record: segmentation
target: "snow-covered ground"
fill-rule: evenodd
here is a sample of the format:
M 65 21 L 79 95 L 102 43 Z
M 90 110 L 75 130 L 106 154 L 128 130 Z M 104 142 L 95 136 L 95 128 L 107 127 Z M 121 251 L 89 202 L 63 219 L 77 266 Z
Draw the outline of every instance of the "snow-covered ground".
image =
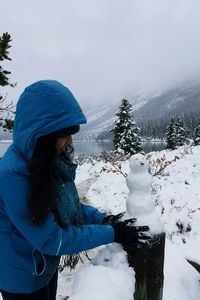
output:
M 200 274 L 188 263 L 187 259 L 194 261 L 200 264 L 200 257 L 199 253 L 200 245 L 200 235 L 199 231 L 200 221 L 200 146 L 193 147 L 187 146 L 173 151 L 164 150 L 159 152 L 153 152 L 146 155 L 149 160 L 149 167 L 153 178 L 151 191 L 155 205 L 164 225 L 166 232 L 165 265 L 164 272 L 165 279 L 163 300 L 197 300 L 200 296 Z M 93 250 L 92 256 L 96 252 L 97 256 L 94 260 L 98 262 L 93 267 L 92 263 L 83 266 L 75 271 L 75 275 L 74 288 L 72 284 L 72 295 L 70 299 L 75 300 L 80 299 L 85 300 L 94 299 L 106 299 L 110 300 L 115 299 L 128 300 L 133 298 L 132 293 L 134 289 L 134 277 L 126 261 L 126 257 L 122 249 L 115 244 Z M 86 163 L 78 167 L 76 182 L 78 187 L 83 186 L 83 182 L 87 183 L 89 178 L 93 178 L 93 183 L 88 187 L 87 196 L 88 202 L 102 211 L 110 213 L 118 213 L 126 209 L 126 200 L 128 196 L 128 190 L 125 177 L 114 169 L 112 165 L 101 162 L 94 163 Z M 121 164 L 123 173 L 129 174 L 130 170 L 128 160 Z M 66 279 L 66 294 L 70 294 Z
M 199 231 L 200 225 L 200 146 L 192 147 L 188 146 L 172 151 L 165 150 L 158 152 L 153 152 L 146 155 L 149 160 L 149 168 L 153 177 L 151 191 L 157 212 L 160 216 L 166 231 L 165 265 L 164 272 L 164 293 L 163 300 L 196 300 L 200 298 L 200 275 L 191 265 L 187 260 L 189 260 L 200 264 L 200 235 Z M 129 300 L 133 299 L 134 286 L 135 282 L 134 274 L 134 270 L 128 266 L 125 253 L 120 245 L 114 244 L 100 247 L 87 252 L 92 260 L 90 263 L 83 255 L 84 265 L 80 262 L 74 272 L 66 269 L 59 275 L 58 300 L 65 299 L 66 296 L 70 296 L 69 300 L 88 300 L 92 299 L 117 300 Z M 126 200 L 128 196 L 128 190 L 125 177 L 114 169 L 109 163 L 87 161 L 77 168 L 77 173 L 76 182 L 82 199 L 86 195 L 85 201 L 103 211 L 116 214 L 126 209 Z M 128 160 L 121 163 L 121 171 L 125 174 L 130 172 Z

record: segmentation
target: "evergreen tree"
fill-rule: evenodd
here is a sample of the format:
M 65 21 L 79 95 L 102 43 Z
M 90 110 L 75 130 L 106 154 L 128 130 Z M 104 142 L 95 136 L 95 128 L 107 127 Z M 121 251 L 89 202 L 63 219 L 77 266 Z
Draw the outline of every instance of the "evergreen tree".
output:
M 196 125 L 198 126 L 194 129 L 194 145 L 200 145 L 200 125 Z
M 188 141 L 186 130 L 184 126 L 183 120 L 180 117 L 175 120 L 172 118 L 167 128 L 166 139 L 167 144 L 166 147 L 167 148 L 174 150 L 175 149 L 179 146 L 183 146 L 184 144 L 188 143 L 189 139 Z
M 6 33 L 2 33 L 4 34 L 0 37 L 0 61 L 8 60 L 12 60 L 11 59 L 9 56 L 9 51 L 8 51 L 11 46 L 10 44 L 12 40 L 10 34 Z M 12 73 L 9 71 L 2 68 L 4 67 L 0 66 L 0 86 L 14 86 L 11 82 L 10 84 L 10 80 L 9 75 Z
M 10 130 L 13 125 L 12 126 L 10 125 L 14 122 L 8 118 L 5 120 L 1 114 L 3 113 L 3 114 L 7 113 L 8 115 L 13 113 L 13 107 L 12 103 L 6 103 L 6 97 L 1 94 L 0 92 L 0 126 L 2 126 L 2 127 Z M 10 44 L 12 40 L 10 34 L 6 32 L 1 36 L 0 37 L 0 62 L 5 60 L 9 60 L 10 62 L 11 58 L 9 56 L 9 49 L 11 46 Z M 5 70 L 0 64 L 0 87 L 10 86 L 13 87 L 16 85 L 10 82 L 10 76 L 11 72 L 7 70 Z
M 186 130 L 185 129 L 183 120 L 179 117 L 175 122 L 175 128 L 176 142 L 176 146 L 182 146 L 188 142 Z
M 176 147 L 176 129 L 174 119 L 172 118 L 168 126 L 167 125 L 166 140 L 167 143 L 166 148 L 168 149 L 172 149 L 173 151 Z
M 141 137 L 139 136 L 139 132 L 140 130 L 132 120 L 132 117 L 131 112 L 132 106 L 127 99 L 122 99 L 122 102 L 116 115 L 118 117 L 116 121 L 114 123 L 115 127 L 114 128 L 114 141 L 113 139 L 115 152 L 120 153 L 127 155 L 127 154 L 132 155 L 139 152 L 142 152 L 141 141 Z

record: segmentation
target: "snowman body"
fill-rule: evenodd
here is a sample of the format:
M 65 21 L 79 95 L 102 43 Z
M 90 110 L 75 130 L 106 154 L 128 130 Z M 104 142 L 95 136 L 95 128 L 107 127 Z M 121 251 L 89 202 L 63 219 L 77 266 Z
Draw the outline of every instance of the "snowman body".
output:
M 143 154 L 136 154 L 131 157 L 129 163 L 130 169 L 130 173 L 126 179 L 128 188 L 129 190 L 129 194 L 126 203 L 126 213 L 122 219 L 134 218 L 133 217 L 137 218 L 137 220 L 134 224 L 134 226 L 142 226 L 146 225 L 150 227 L 151 234 L 158 234 L 163 232 L 163 226 L 154 205 L 153 198 L 150 192 L 150 189 L 152 181 L 152 176 L 148 172 L 148 162 Z

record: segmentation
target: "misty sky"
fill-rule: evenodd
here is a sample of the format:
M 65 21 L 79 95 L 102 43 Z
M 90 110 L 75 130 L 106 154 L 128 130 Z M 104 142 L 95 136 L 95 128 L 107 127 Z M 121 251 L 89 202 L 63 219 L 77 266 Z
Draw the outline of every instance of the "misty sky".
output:
M 129 96 L 139 90 L 146 92 L 153 89 L 162 89 L 170 85 L 200 75 L 200 0 L 56 0 L 7 0 L 1 1 L 0 12 L 0 35 L 8 30 L 12 37 L 12 47 L 10 51 L 12 62 L 7 62 L 2 65 L 12 71 L 12 81 L 19 83 L 15 89 L 9 89 L 8 99 L 12 99 L 16 102 L 24 87 L 35 81 L 42 79 L 56 79 L 68 86 L 84 107 L 111 101 L 119 101 L 122 97 Z

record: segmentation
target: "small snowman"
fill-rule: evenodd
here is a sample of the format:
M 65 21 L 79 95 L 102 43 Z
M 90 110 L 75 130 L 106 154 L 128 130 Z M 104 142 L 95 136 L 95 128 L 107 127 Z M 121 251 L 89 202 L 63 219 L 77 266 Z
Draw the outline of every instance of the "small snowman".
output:
M 164 231 L 160 218 L 155 208 L 153 199 L 150 190 L 151 185 L 152 181 L 152 177 L 148 171 L 148 162 L 143 154 L 135 154 L 130 158 L 129 163 L 130 169 L 130 173 L 127 178 L 127 185 L 129 190 L 129 194 L 126 202 L 126 206 L 127 210 L 125 215 L 123 217 L 124 221 L 126 219 L 135 217 L 137 219 L 133 226 L 139 226 L 148 225 L 152 234 L 158 234 Z

